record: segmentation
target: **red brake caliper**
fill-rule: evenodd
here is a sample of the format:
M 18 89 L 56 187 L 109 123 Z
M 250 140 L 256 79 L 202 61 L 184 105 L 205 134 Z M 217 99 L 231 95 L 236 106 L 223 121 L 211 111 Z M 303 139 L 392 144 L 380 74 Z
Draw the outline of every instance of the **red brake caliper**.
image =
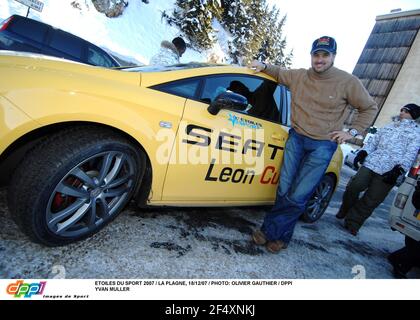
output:
M 72 203 L 76 200 L 76 198 L 71 196 L 67 196 L 64 194 L 60 193 L 56 193 L 53 200 L 52 206 L 52 210 L 55 211 L 60 211 L 61 209 L 66 207 Z M 69 177 L 66 181 L 66 184 L 70 185 L 76 188 L 80 188 L 83 184 L 79 179 L 73 177 Z

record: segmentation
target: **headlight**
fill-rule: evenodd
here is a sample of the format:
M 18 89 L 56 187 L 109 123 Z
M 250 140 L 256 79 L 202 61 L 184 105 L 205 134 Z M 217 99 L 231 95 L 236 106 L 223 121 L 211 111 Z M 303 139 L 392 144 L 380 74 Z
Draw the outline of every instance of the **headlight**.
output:
M 394 206 L 400 209 L 404 209 L 405 206 L 408 199 L 408 196 L 403 194 L 399 193 L 396 198 L 394 204 Z

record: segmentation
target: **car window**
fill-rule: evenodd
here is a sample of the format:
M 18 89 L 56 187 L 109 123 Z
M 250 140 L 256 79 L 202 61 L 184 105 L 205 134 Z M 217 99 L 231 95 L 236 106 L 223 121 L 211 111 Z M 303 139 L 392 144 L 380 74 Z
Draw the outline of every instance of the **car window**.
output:
M 62 52 L 81 59 L 82 53 L 82 49 L 83 41 L 61 30 L 54 30 L 51 37 L 50 44 L 49 46 Z
M 245 113 L 249 115 L 278 123 L 288 124 L 288 103 L 287 99 L 286 88 L 278 85 L 271 80 L 248 76 L 228 75 L 210 76 L 206 78 L 204 87 L 201 95 L 200 100 L 204 102 L 211 103 L 221 93 L 229 90 L 247 98 L 250 108 Z
M 191 79 L 176 81 L 152 87 L 150 88 L 157 90 L 172 94 L 191 99 L 195 99 L 197 95 L 197 91 L 199 87 L 200 83 L 200 78 L 194 78 L 196 79 Z
M 108 67 L 114 67 L 115 65 L 111 59 L 103 52 L 89 45 L 88 50 L 88 63 L 91 64 L 99 66 Z
M 41 23 L 37 23 L 36 21 L 26 20 L 24 19 L 14 18 L 8 28 L 8 30 L 25 37 L 34 40 L 38 42 L 43 42 L 48 28 L 49 27 Z

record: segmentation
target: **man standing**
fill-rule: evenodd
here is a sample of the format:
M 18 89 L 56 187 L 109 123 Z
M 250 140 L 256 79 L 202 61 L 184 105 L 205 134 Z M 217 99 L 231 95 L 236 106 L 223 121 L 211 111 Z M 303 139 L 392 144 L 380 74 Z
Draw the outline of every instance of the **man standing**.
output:
M 150 65 L 158 65 L 162 66 L 180 64 L 180 58 L 186 50 L 186 44 L 184 40 L 179 37 L 175 37 L 172 42 L 166 41 L 162 41 L 160 51 L 150 59 Z
M 332 37 L 324 36 L 313 42 L 311 53 L 311 62 L 312 68 L 286 70 L 276 66 L 254 61 L 249 66 L 258 72 L 264 72 L 273 77 L 281 84 L 288 86 L 291 92 L 291 118 L 292 126 L 285 147 L 282 169 L 274 207 L 266 216 L 260 230 L 254 232 L 253 239 L 257 245 L 265 245 L 267 250 L 272 253 L 276 253 L 285 248 L 291 240 L 296 223 L 300 216 L 304 212 L 307 202 L 323 177 L 338 144 L 352 138 L 369 126 L 375 115 L 377 110 L 376 104 L 362 84 L 357 78 L 333 66 L 338 46 Z M 352 128 L 349 132 L 342 131 L 345 120 L 349 114 L 348 103 L 359 110 L 359 115 Z
M 367 141 L 363 147 L 357 154 L 354 160 L 355 167 L 358 167 L 358 163 L 363 163 L 363 165 L 349 182 L 344 193 L 342 204 L 336 216 L 339 220 L 345 218 L 344 226 L 352 235 L 356 235 L 363 224 L 370 216 L 377 206 L 381 204 L 395 184 L 399 176 L 403 174 L 409 170 L 417 154 L 420 147 L 420 128 L 415 120 L 420 117 L 420 107 L 415 104 L 407 104 L 401 108 L 399 116 L 390 124 L 381 129 L 372 137 Z M 365 192 L 359 200 L 359 193 Z

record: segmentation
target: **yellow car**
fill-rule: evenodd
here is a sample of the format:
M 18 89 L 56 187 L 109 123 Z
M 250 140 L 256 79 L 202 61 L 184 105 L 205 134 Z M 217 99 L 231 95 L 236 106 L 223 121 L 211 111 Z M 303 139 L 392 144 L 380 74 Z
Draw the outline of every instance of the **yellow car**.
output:
M 0 175 L 2 184 L 8 185 L 8 205 L 13 218 L 26 234 L 36 241 L 51 246 L 62 245 L 85 238 L 95 233 L 117 216 L 132 198 L 140 206 L 221 206 L 270 205 L 274 202 L 284 147 L 290 123 L 290 92 L 283 86 L 277 85 L 272 78 L 261 73 L 255 74 L 247 68 L 225 65 L 189 64 L 166 67 L 140 67 L 112 70 L 40 55 L 2 51 L 0 55 Z M 342 152 L 338 149 L 320 185 L 313 196 L 303 217 L 306 222 L 318 220 L 325 210 L 337 183 L 342 163 Z

